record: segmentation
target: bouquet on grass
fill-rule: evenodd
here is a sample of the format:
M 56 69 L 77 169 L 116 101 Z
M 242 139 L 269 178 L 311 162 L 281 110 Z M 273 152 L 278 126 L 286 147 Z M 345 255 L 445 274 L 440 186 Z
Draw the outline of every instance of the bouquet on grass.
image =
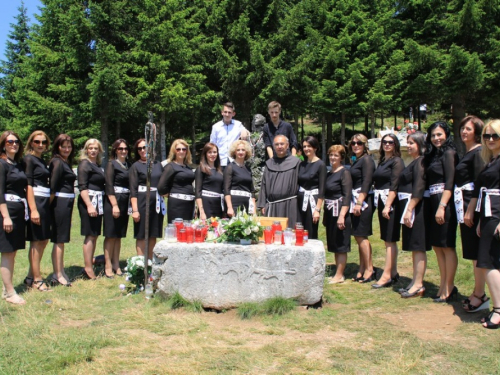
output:
M 139 290 L 144 283 L 144 256 L 134 256 L 127 259 L 127 265 L 124 270 L 126 271 L 127 275 L 127 280 L 136 286 L 136 289 Z M 148 274 L 150 276 L 152 268 L 152 262 L 148 258 Z
M 237 213 L 230 220 L 221 222 L 222 232 L 217 239 L 217 242 L 238 242 L 242 239 L 247 240 L 251 240 L 253 244 L 258 242 L 263 233 L 264 227 L 260 225 L 255 216 L 247 214 L 245 210 L 241 211 L 238 209 Z

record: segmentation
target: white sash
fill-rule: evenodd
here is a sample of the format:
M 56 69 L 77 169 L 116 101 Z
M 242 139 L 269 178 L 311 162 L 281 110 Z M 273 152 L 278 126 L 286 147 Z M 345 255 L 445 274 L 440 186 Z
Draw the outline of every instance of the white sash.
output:
M 378 203 L 379 197 L 381 198 L 384 205 L 386 204 L 390 190 L 388 189 L 374 189 L 374 195 L 375 193 L 374 199 L 374 203 L 375 207 L 378 207 Z M 391 206 L 390 210 L 391 212 L 393 211 L 393 207 Z
M 253 214 L 255 211 L 254 203 L 253 202 L 252 198 L 252 194 L 249 192 L 238 190 L 230 190 L 230 195 L 241 196 L 250 198 L 249 199 L 249 214 Z M 275 203 L 273 202 L 268 202 L 271 203 Z
M 89 189 L 88 190 L 89 197 L 92 197 L 91 204 L 92 204 L 94 208 L 96 208 L 99 215 L 103 215 L 104 214 L 103 207 L 103 199 L 104 191 L 97 191 Z
M 429 186 L 429 189 L 430 195 L 434 195 L 445 192 L 444 191 L 445 185 L 444 183 L 437 183 L 439 184 L 434 184 Z
M 220 197 L 222 211 L 224 211 L 224 194 L 221 194 L 214 192 L 206 190 L 202 190 L 202 196 L 211 197 Z
M 36 186 L 34 187 L 33 188 L 34 196 L 45 197 L 49 197 L 50 199 L 50 188 Z
M 340 205 L 343 199 L 343 197 L 341 197 L 335 200 L 325 199 L 326 208 L 327 210 L 331 210 L 332 208 L 332 216 L 334 217 L 338 217 L 339 215 L 340 209 Z
M 456 212 L 458 223 L 464 223 L 464 207 L 463 194 L 463 190 L 469 191 L 473 191 L 474 189 L 474 184 L 475 183 L 471 182 L 467 184 L 460 187 L 455 186 L 454 193 L 454 200 L 456 211 Z
M 162 213 L 164 215 L 165 215 L 167 210 L 163 199 L 159 194 L 156 187 L 150 187 L 150 191 L 152 192 L 156 192 L 156 212 L 160 214 L 160 208 Z M 142 193 L 147 191 L 147 187 L 143 185 L 139 185 L 138 190 L 138 191 Z M 175 196 L 179 194 L 170 194 L 170 196 L 175 198 L 182 199 Z M 194 196 L 193 195 L 193 199 L 190 200 L 194 200 Z
M 17 195 L 11 194 L 5 194 L 4 197 L 6 201 L 17 202 L 21 202 L 24 204 L 25 210 L 25 219 L 26 221 L 29 220 L 29 216 L 27 200 L 25 198 L 21 198 Z
M 404 217 L 407 211 L 412 195 L 413 194 L 408 193 L 398 192 L 398 198 L 400 201 L 405 200 L 407 200 L 406 204 L 401 217 L 400 223 L 403 224 L 404 224 Z M 413 224 L 415 215 L 415 212 L 413 208 L 412 212 L 410 222 L 411 220 L 411 224 Z
M 125 194 L 130 193 L 130 190 L 127 188 L 116 186 L 112 187 L 114 188 L 114 192 L 120 194 Z
M 56 192 L 55 195 L 56 197 L 67 198 L 75 198 L 75 194 L 74 193 L 70 193 Z
M 496 196 L 500 196 L 500 189 L 488 189 L 484 187 L 481 187 L 476 207 L 476 211 L 480 212 L 482 199 L 483 191 L 485 194 L 485 217 L 490 217 L 492 216 L 491 209 L 491 201 L 490 196 L 492 195 Z
M 357 188 L 352 190 L 352 195 L 350 208 L 350 212 L 352 213 L 356 204 L 356 203 L 361 191 L 361 188 Z M 368 206 L 368 204 L 364 201 L 363 200 L 361 207 L 361 211 L 364 211 Z
M 302 187 L 299 187 L 299 192 L 300 192 L 304 193 L 304 197 L 302 207 L 302 211 L 306 211 L 307 209 L 308 203 L 310 203 L 312 214 L 314 214 L 314 210 L 316 209 L 316 202 L 313 196 L 319 194 L 319 190 L 317 189 L 310 190 L 306 190 Z

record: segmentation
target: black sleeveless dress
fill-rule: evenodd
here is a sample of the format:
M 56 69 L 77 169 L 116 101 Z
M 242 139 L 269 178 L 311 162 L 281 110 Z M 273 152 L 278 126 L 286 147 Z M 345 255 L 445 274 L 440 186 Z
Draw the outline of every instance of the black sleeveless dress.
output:
M 78 185 L 80 192 L 85 190 L 104 191 L 105 185 L 104 172 L 98 165 L 87 160 L 81 160 L 78 166 Z M 97 216 L 93 217 L 89 216 L 86 204 L 84 202 L 80 194 L 78 198 L 78 208 L 81 220 L 81 236 L 99 236 L 101 233 L 102 221 L 103 215 L 98 214 Z M 104 202 L 104 196 L 102 198 Z
M 195 200 L 186 200 L 172 197 L 172 194 L 179 194 L 191 196 L 194 198 L 194 193 L 193 182 L 195 178 L 195 175 L 192 169 L 187 165 L 181 165 L 174 162 L 170 162 L 165 167 L 158 184 L 158 190 L 161 195 L 169 194 L 167 205 L 167 217 L 170 224 L 175 218 L 181 218 L 184 220 L 193 220 L 194 216 Z
M 210 175 L 202 172 L 199 166 L 195 171 L 195 195 L 196 199 L 202 198 L 203 208 L 207 218 L 214 217 L 222 217 L 224 213 L 223 207 L 224 203 L 223 198 L 221 203 L 221 198 L 215 197 L 203 196 L 202 191 L 204 190 L 219 194 L 223 194 L 223 174 L 217 171 L 215 168 L 211 168 Z
M 71 222 L 74 204 L 74 185 L 76 176 L 69 164 L 56 155 L 49 163 L 49 170 L 51 174 L 50 180 L 51 188 L 51 194 L 55 195 L 50 207 L 52 220 L 51 231 L 51 242 L 56 243 L 70 243 Z M 67 194 L 73 194 L 73 198 L 58 196 L 58 193 Z
M 362 211 L 360 216 L 351 215 L 352 227 L 352 236 L 367 237 L 373 235 L 372 226 L 374 196 L 371 192 L 373 178 L 373 174 L 375 170 L 375 163 L 372 157 L 368 155 L 365 155 L 353 163 L 350 170 L 353 186 L 353 190 L 361 188 L 360 192 L 368 194 L 365 201 L 368 206 Z
M 129 213 L 130 193 L 115 193 L 114 186 L 129 189 L 129 171 L 130 163 L 126 162 L 125 166 L 126 169 L 115 160 L 110 160 L 107 164 L 105 170 L 105 186 L 106 196 L 104 200 L 104 220 L 103 231 L 105 237 L 114 238 L 126 238 L 129 219 Z M 120 213 L 119 218 L 114 218 L 113 213 L 113 208 L 108 197 L 112 195 L 115 196 Z

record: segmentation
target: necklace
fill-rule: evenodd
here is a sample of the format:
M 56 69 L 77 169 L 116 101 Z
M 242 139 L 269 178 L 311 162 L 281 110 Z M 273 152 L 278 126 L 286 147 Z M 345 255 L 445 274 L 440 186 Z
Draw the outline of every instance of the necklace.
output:
M 8 159 L 6 159 L 9 164 L 15 165 L 16 163 L 15 161 L 8 157 L 6 158 Z
M 121 160 L 115 159 L 117 162 L 123 169 L 128 170 L 128 166 L 123 164 L 122 162 L 119 161 Z

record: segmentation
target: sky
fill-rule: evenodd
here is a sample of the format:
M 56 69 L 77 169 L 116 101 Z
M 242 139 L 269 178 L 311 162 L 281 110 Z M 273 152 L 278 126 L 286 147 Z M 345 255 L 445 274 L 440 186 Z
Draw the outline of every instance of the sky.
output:
M 19 13 L 18 9 L 21 4 L 21 0 L 2 0 L 1 8 L 0 13 L 0 59 L 5 61 L 5 46 L 8 36 L 12 29 L 10 25 L 12 23 L 17 23 L 15 18 Z M 42 5 L 40 0 L 23 0 L 24 4 L 28 11 L 28 15 L 30 19 L 30 24 L 37 21 L 33 15 L 39 13 L 38 7 Z

